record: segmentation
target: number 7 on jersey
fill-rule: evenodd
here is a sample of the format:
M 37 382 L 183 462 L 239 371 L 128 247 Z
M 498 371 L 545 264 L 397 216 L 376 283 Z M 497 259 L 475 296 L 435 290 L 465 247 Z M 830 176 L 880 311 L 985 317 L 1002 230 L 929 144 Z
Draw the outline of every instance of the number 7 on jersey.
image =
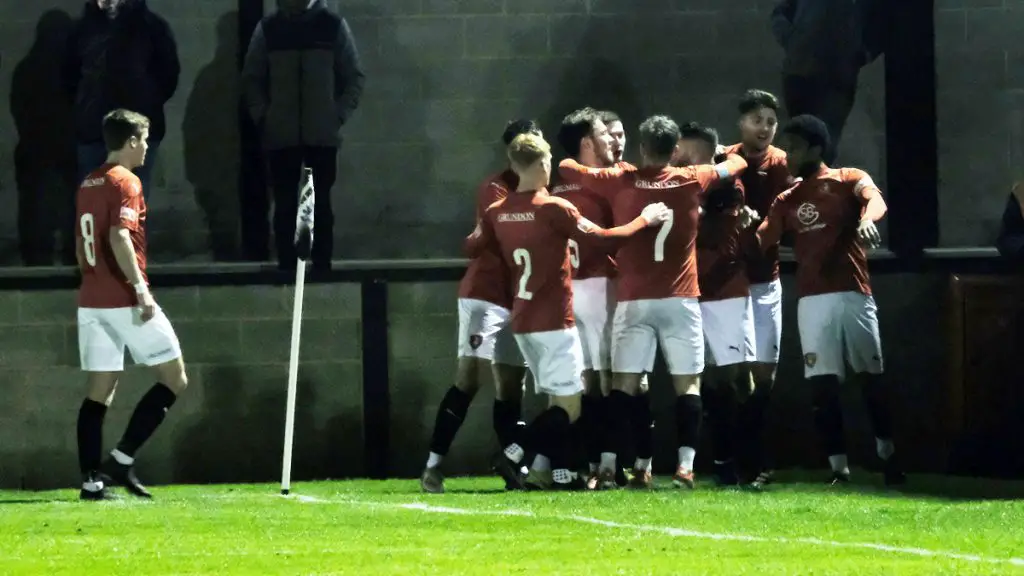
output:
M 661 224 L 655 239 L 654 250 L 654 262 L 662 262 L 665 258 L 665 243 L 673 225 L 674 215 L 674 211 L 670 209 L 668 212 L 668 216 Z

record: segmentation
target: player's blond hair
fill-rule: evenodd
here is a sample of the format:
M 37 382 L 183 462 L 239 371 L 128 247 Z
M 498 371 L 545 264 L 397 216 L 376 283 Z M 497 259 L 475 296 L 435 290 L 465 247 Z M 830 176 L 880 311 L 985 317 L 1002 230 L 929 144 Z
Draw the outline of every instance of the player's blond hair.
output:
M 507 154 L 510 162 L 515 166 L 521 168 L 527 168 L 546 157 L 550 157 L 551 153 L 551 148 L 548 142 L 541 136 L 531 133 L 523 133 L 514 138 L 507 148 Z

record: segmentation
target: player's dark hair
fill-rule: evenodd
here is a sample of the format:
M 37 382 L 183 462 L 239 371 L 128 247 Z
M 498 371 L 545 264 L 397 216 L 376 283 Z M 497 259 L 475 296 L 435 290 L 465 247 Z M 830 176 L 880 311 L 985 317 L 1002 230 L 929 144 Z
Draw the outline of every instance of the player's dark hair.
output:
M 764 108 L 771 109 L 777 113 L 780 107 L 780 103 L 777 97 L 771 93 L 763 90 L 755 89 L 748 89 L 740 98 L 737 109 L 740 115 L 744 115 L 751 112 Z
M 535 120 L 529 119 L 516 119 L 508 122 L 502 136 L 502 140 L 506 148 L 518 136 L 522 134 L 531 133 L 539 135 L 542 133 L 539 125 Z
M 796 136 L 806 141 L 809 147 L 820 147 L 823 153 L 830 147 L 830 135 L 826 124 L 820 119 L 812 115 L 801 115 L 793 118 L 788 122 L 782 130 L 782 134 L 786 134 Z
M 676 122 L 667 116 L 661 115 L 655 115 L 646 119 L 639 127 L 639 138 L 642 147 L 651 158 L 659 160 L 666 160 L 670 159 L 681 137 L 680 129 Z
M 719 146 L 719 134 L 714 128 L 702 125 L 696 122 L 690 122 L 680 127 L 680 138 L 687 140 L 699 140 L 704 142 L 710 146 L 714 150 Z
M 599 112 L 590 107 L 585 107 L 569 114 L 563 118 L 556 137 L 559 144 L 568 157 L 577 157 L 581 151 L 581 140 L 592 134 L 596 120 L 600 120 Z
M 104 116 L 102 123 L 102 134 L 105 146 L 108 152 L 122 150 L 132 137 L 141 138 L 144 131 L 149 130 L 150 120 L 144 115 L 124 109 L 118 109 L 110 112 Z
M 608 124 L 618 122 L 622 122 L 621 118 L 616 112 L 609 110 L 598 111 L 599 117 L 603 123 Z

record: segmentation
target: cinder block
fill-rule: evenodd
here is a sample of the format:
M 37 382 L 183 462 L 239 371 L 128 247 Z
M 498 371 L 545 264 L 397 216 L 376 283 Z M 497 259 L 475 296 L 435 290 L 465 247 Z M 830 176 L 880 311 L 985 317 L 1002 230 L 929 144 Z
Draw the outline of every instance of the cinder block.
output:
M 420 315 L 453 314 L 457 303 L 458 284 L 450 282 L 419 282 L 415 283 L 388 283 L 388 290 L 389 316 Z
M 199 305 L 205 318 L 216 318 L 277 319 L 290 317 L 290 305 L 285 297 L 285 288 L 277 286 L 248 286 L 242 287 L 225 286 L 221 287 L 204 287 L 199 290 Z
M 991 50 L 1008 49 L 1012 46 L 1016 46 L 1021 36 L 1024 32 L 1024 10 L 1010 10 L 998 8 L 966 9 L 966 43 L 973 50 Z
M 346 284 L 305 284 L 303 311 L 303 319 L 354 319 L 358 320 L 361 316 L 361 288 L 359 284 L 353 283 Z M 286 286 L 284 293 L 286 309 L 290 316 L 294 303 L 294 288 Z
M 503 14 L 503 0 L 423 0 L 423 13 L 428 14 L 434 14 L 449 15 L 453 14 L 464 15 L 495 14 Z
M 431 316 L 394 316 L 390 318 L 388 334 L 390 347 L 390 356 L 395 359 L 424 359 L 453 358 L 456 352 L 455 348 L 457 333 L 457 318 L 453 315 L 435 315 Z
M 591 0 L 590 5 L 590 12 L 593 14 L 623 14 L 627 15 L 648 13 L 661 14 L 667 13 L 673 9 L 673 0 Z
M 49 324 L 51 325 L 35 325 L 9 326 L 0 332 L 0 367 L 7 368 L 63 365 L 70 361 L 67 334 L 69 328 L 65 325 Z
M 464 54 L 464 19 L 459 17 L 425 17 L 409 18 L 397 17 L 381 21 L 381 54 L 386 57 L 400 56 L 419 60 L 460 57 Z
M 20 322 L 20 309 L 22 297 L 22 293 L 17 291 L 0 291 L 0 325 L 17 324 Z
M 587 0 L 506 0 L 505 12 L 510 15 L 523 14 L 585 14 L 587 11 Z
M 241 337 L 242 323 L 234 319 L 225 319 L 195 320 L 174 321 L 174 327 L 180 341 L 185 361 L 189 363 L 218 363 L 244 361 L 247 357 L 243 354 Z

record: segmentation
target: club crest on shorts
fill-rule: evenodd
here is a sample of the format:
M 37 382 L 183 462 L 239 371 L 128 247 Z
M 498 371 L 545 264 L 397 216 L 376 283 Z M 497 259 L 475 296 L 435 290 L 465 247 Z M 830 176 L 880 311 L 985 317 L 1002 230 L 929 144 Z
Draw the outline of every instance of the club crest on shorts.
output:
M 471 348 L 475 350 L 479 348 L 482 343 L 482 336 L 474 334 L 469 337 L 469 343 Z
M 807 367 L 812 368 L 816 365 L 817 359 L 817 355 L 814 353 L 809 353 L 804 355 L 804 360 Z

